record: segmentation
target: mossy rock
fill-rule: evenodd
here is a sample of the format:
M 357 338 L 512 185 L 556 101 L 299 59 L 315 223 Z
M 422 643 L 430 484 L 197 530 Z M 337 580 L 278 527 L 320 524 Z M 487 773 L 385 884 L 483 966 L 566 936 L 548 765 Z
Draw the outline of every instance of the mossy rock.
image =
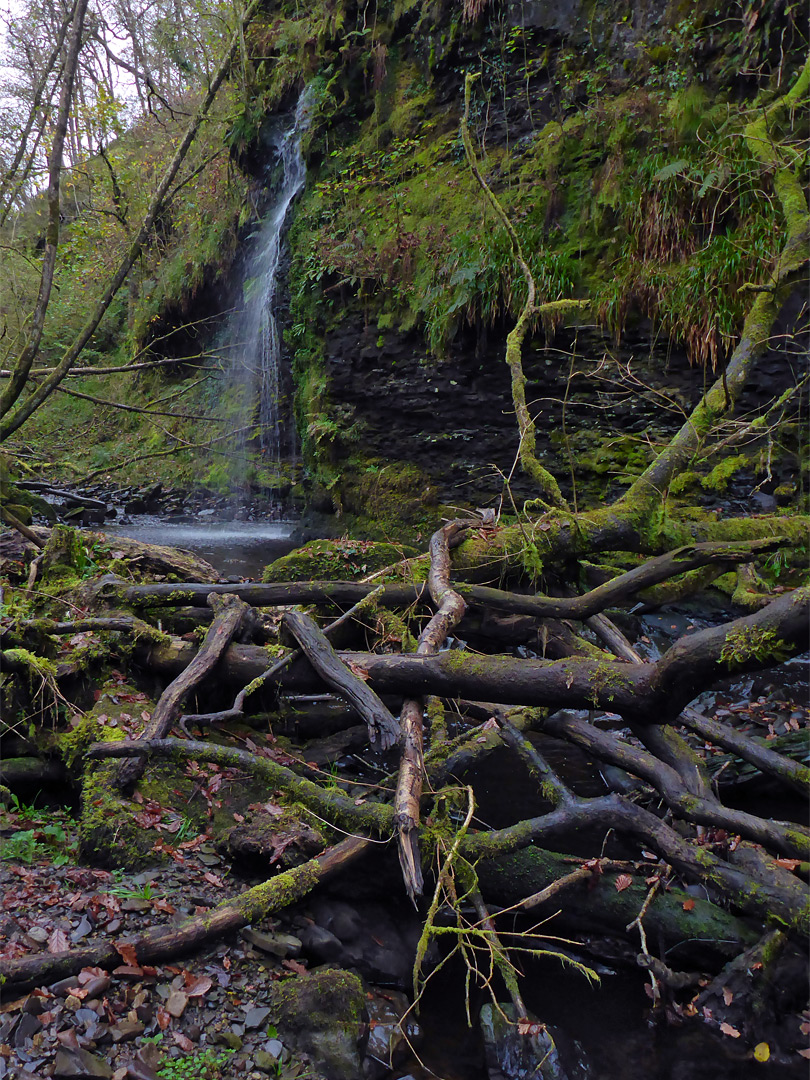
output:
M 438 492 L 429 475 L 413 463 L 381 459 L 365 459 L 346 463 L 342 475 L 342 503 L 345 513 L 351 517 L 354 531 L 370 538 L 387 540 L 403 538 L 413 542 L 419 535 L 431 534 L 436 529 L 438 512 Z
M 359 1048 L 360 1041 L 365 1031 L 365 992 L 361 979 L 355 975 L 338 969 L 321 969 L 271 986 L 268 1000 L 272 1019 L 284 1044 L 297 1055 L 306 1055 L 311 1063 L 313 1080 L 355 1080 L 362 1075 Z
M 264 569 L 262 577 L 263 582 L 318 580 L 349 580 L 366 576 L 397 562 L 416 553 L 415 549 L 381 542 L 342 539 L 332 540 L 323 539 L 311 542 L 276 560 Z

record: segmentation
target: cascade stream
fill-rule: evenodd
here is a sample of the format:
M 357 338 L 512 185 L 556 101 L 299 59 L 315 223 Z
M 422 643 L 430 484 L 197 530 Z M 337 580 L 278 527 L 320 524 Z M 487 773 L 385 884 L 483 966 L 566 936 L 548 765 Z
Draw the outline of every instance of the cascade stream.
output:
M 283 369 L 282 343 L 278 320 L 277 299 L 285 233 L 291 205 L 305 184 L 306 169 L 301 150 L 301 139 L 308 126 L 311 96 L 305 89 L 299 98 L 291 126 L 277 136 L 273 143 L 281 166 L 281 182 L 276 196 L 262 223 L 253 255 L 248 261 L 243 282 L 244 305 L 231 316 L 224 330 L 221 348 L 228 360 L 230 384 L 238 390 L 243 412 L 239 423 L 241 450 L 246 453 L 248 444 L 257 447 L 264 462 L 280 466 L 282 461 L 294 461 L 296 442 L 289 401 L 288 373 Z

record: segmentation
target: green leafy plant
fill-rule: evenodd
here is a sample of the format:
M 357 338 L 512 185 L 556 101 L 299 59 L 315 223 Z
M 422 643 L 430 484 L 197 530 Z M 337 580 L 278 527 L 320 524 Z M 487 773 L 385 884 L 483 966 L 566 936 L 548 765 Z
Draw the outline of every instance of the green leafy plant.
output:
M 220 1080 L 226 1075 L 224 1069 L 234 1051 L 229 1049 L 223 1050 L 217 1050 L 210 1048 L 191 1055 L 169 1061 L 158 1069 L 157 1074 L 162 1080 Z

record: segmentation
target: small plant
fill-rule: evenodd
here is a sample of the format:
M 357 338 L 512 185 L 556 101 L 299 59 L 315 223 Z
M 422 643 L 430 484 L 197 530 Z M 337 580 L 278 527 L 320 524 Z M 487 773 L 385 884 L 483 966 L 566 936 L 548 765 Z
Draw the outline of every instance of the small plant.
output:
M 153 890 L 151 881 L 148 881 L 139 887 L 122 885 L 124 884 L 114 886 L 109 890 L 111 894 L 122 899 L 136 899 L 150 902 L 157 897 Z
M 225 1075 L 224 1069 L 234 1051 L 229 1049 L 223 1050 L 216 1050 L 212 1048 L 191 1055 L 169 1061 L 157 1071 L 157 1075 L 163 1080 L 221 1080 Z
M 17 830 L 10 836 L 0 841 L 0 860 L 28 863 L 47 860 L 57 867 L 62 866 L 75 859 L 77 851 L 77 842 L 66 827 L 64 812 L 37 808 L 32 804 L 23 804 L 13 792 L 8 815 L 26 823 L 30 828 Z

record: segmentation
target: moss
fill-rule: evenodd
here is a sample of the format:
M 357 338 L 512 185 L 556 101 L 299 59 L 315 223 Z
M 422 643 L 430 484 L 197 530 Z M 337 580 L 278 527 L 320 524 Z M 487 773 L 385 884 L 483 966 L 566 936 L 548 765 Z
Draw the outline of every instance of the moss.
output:
M 384 540 L 400 539 L 409 544 L 419 537 L 433 532 L 440 512 L 436 488 L 428 475 L 416 464 L 401 461 L 365 458 L 348 460 L 342 483 L 343 508 L 355 531 L 375 539 Z
M 722 460 L 700 481 L 703 488 L 715 491 L 725 491 L 730 481 L 736 473 L 750 465 L 748 455 L 733 455 Z
M 717 663 L 725 664 L 731 670 L 743 667 L 752 660 L 760 662 L 770 659 L 779 662 L 790 656 L 790 648 L 786 642 L 779 638 L 773 629 L 755 626 L 740 626 L 731 628 L 728 632 Z
M 56 679 L 57 671 L 56 666 L 52 661 L 23 648 L 14 648 L 5 650 L 4 655 L 9 664 L 18 664 L 27 668 L 30 680 L 37 676 L 43 679 L 52 681 Z
M 263 582 L 318 580 L 348 580 L 366 576 L 397 562 L 414 551 L 391 544 L 349 539 L 335 540 L 322 539 L 314 541 L 276 560 L 264 569 L 262 577 Z

